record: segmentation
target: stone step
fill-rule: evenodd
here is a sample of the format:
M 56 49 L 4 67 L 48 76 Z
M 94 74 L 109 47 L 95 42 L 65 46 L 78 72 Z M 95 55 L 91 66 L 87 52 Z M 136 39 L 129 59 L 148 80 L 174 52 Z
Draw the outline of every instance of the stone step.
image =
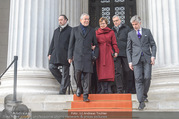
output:
M 171 110 L 175 110 L 175 111 L 179 110 L 179 100 L 177 100 L 171 97 L 170 100 L 164 100 L 168 97 L 169 99 L 169 97 L 165 95 L 166 96 L 162 95 L 161 98 L 163 100 L 155 100 L 159 98 L 157 98 L 155 99 L 153 95 L 150 95 L 148 99 L 150 101 L 145 103 L 146 105 L 145 110 L 149 111 L 156 110 L 154 111 L 160 110 L 164 110 L 162 111 L 166 110 L 170 111 Z M 137 109 L 139 105 L 138 100 L 137 102 L 137 97 L 136 95 L 132 95 L 132 100 L 133 110 L 137 110 Z
M 71 102 L 73 99 L 73 95 L 33 95 L 29 96 L 27 95 L 23 95 L 22 98 L 23 103 L 29 107 L 32 111 L 57 111 L 66 110 L 71 108 Z
M 32 111 L 66 111 L 69 109 L 71 109 L 71 103 L 73 100 L 73 95 L 35 95 L 31 94 L 33 95 L 22 95 L 22 100 L 23 104 L 27 105 Z M 149 102 L 146 103 L 146 107 L 145 107 L 144 111 L 179 111 L 179 100 L 156 100 L 149 96 Z M 139 104 L 137 100 L 137 98 L 135 94 L 133 94 L 132 97 L 132 105 L 133 111 L 138 111 L 137 109 Z M 0 96 L 0 110 L 1 112 L 4 108 L 4 97 L 6 96 Z
M 144 104 L 146 104 L 146 108 L 145 106 L 144 111 L 179 111 L 179 101 L 175 102 L 177 101 L 160 101 L 162 102 L 156 101 L 150 101 Z M 137 111 L 137 109 L 139 105 L 139 103 L 138 102 L 134 102 L 132 103 L 133 109 L 133 111 Z
M 131 94 L 90 94 L 88 98 L 92 101 L 98 101 L 96 100 L 101 101 L 117 101 L 115 100 L 120 101 L 131 101 Z M 75 94 L 73 97 L 74 102 L 75 101 L 83 101 L 83 95 L 82 95 L 79 97 L 78 98 Z

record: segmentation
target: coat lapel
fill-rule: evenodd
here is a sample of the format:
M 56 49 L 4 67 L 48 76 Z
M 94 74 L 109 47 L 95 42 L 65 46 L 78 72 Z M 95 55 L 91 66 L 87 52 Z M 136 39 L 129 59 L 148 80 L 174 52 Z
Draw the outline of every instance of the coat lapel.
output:
M 139 39 L 137 35 L 135 30 L 133 30 L 133 35 L 135 40 L 136 38 L 136 40 L 140 45 L 141 43 L 141 39 Z
M 89 25 L 86 30 L 86 34 L 84 36 L 81 28 L 80 25 L 78 28 L 82 37 L 85 38 L 90 31 L 91 28 L 90 27 Z
M 90 30 L 90 29 L 89 25 L 86 30 L 86 33 L 84 37 L 86 37 Z
M 79 25 L 78 30 L 79 30 L 82 37 L 84 37 L 81 27 Z
M 142 38 L 140 39 L 142 44 L 144 43 L 145 31 L 142 27 Z

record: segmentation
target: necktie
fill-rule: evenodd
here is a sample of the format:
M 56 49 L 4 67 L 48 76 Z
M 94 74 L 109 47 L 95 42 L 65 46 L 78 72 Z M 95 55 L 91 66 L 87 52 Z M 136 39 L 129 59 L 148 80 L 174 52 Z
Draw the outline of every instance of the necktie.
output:
M 137 34 L 139 39 L 141 39 L 142 35 L 140 34 L 140 30 L 138 30 L 138 34 Z M 142 51 L 141 54 L 142 57 L 144 55 Z
M 138 34 L 137 34 L 139 39 L 143 36 L 140 34 L 140 30 L 138 30 Z
M 82 28 L 83 35 L 87 34 L 86 33 L 86 29 L 84 28 Z

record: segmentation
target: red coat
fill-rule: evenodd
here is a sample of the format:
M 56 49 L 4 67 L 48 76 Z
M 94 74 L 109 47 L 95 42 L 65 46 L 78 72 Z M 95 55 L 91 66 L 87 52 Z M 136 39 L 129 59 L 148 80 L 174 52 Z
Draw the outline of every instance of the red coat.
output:
M 114 31 L 107 27 L 103 29 L 99 28 L 96 32 L 96 37 L 98 42 L 99 48 L 99 56 L 97 60 L 96 61 L 96 68 L 99 82 L 100 81 L 114 81 L 115 73 L 114 62 L 112 54 L 114 53 L 114 50 L 113 52 L 112 48 L 115 50 L 115 53 L 119 53 L 119 49 L 118 48 Z

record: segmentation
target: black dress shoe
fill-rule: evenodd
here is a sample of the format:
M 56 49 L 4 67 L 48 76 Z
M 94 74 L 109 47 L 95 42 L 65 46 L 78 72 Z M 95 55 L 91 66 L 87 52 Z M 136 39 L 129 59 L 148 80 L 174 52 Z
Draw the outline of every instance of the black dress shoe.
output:
M 143 110 L 145 106 L 145 103 L 143 102 L 142 101 L 139 105 L 138 109 L 141 110 Z
M 81 91 L 80 88 L 77 88 L 76 95 L 78 97 L 82 96 L 81 95 Z
M 145 102 L 149 102 L 147 98 L 143 101 Z
M 121 90 L 116 92 L 119 94 L 122 94 L 124 92 Z
M 83 101 L 85 102 L 89 102 L 91 101 L 87 98 L 83 98 Z
M 80 93 L 76 93 L 76 96 L 79 97 L 82 95 Z

